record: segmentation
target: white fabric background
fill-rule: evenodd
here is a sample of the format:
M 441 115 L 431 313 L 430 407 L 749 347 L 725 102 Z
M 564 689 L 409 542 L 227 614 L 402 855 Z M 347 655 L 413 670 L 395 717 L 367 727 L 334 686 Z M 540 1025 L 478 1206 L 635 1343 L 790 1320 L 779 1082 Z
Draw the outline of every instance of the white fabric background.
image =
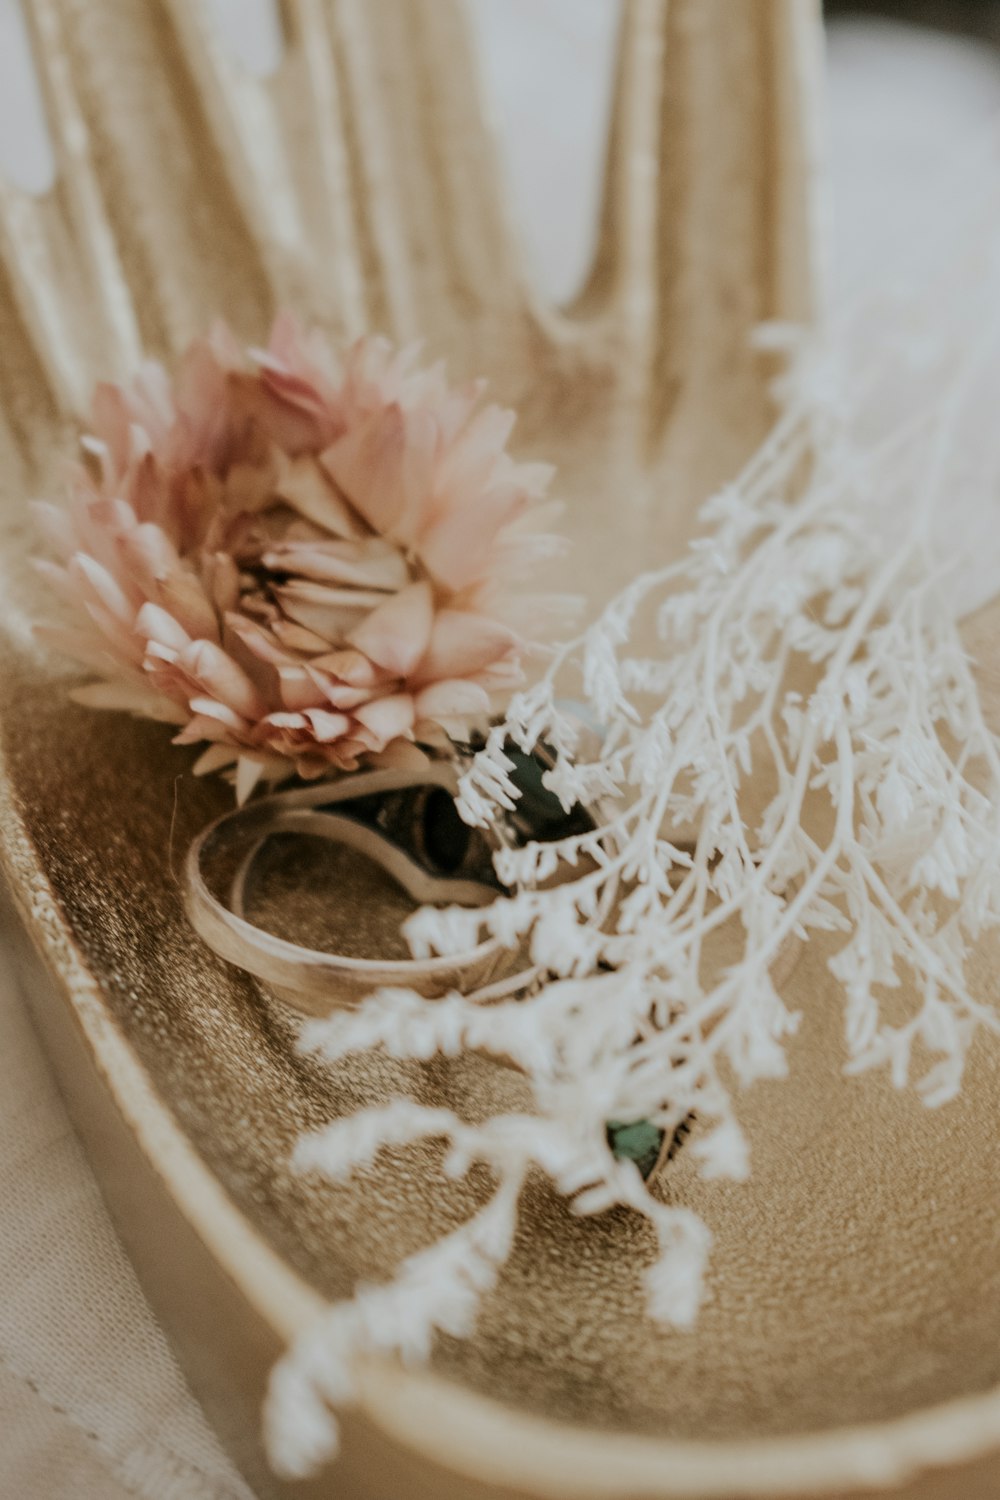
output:
M 0 1500 L 252 1500 L 250 1492 L 222 1453 L 186 1387 L 107 1219 L 92 1175 L 66 1117 L 4 960 L 0 933 L 0 1406 Z M 596 205 L 602 124 L 610 87 L 610 49 L 616 6 L 611 0 L 472 0 L 497 118 L 530 251 L 546 289 L 565 296 L 581 276 Z M 837 30 L 830 49 L 830 149 L 841 276 L 853 282 L 902 211 L 925 195 L 929 159 L 1000 110 L 1000 63 L 982 48 L 894 26 L 849 26 Z M 0 0 L 0 170 L 26 186 L 41 186 L 51 170 L 14 0 Z M 259 0 L 210 0 L 224 26 L 230 27 L 249 66 L 266 67 L 274 36 L 267 23 L 250 25 Z

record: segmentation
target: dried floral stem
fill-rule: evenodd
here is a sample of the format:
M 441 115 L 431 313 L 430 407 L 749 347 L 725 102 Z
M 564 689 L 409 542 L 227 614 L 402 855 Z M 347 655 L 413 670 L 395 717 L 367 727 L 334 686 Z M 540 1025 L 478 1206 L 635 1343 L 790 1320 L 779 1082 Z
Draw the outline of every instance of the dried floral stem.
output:
M 639 576 L 580 634 L 551 652 L 539 681 L 518 696 L 462 782 L 460 806 L 468 822 L 485 823 L 515 798 L 505 746 L 548 742 L 557 754 L 545 783 L 565 803 L 599 806 L 601 827 L 556 843 L 503 851 L 497 873 L 514 894 L 485 909 L 416 912 L 406 930 L 416 953 L 463 952 L 486 931 L 531 954 L 531 984 L 429 1004 L 402 990 L 375 995 L 354 1012 L 308 1026 L 302 1045 L 332 1062 L 377 1045 L 408 1059 L 475 1049 L 523 1069 L 531 1112 L 471 1125 L 448 1112 L 397 1105 L 337 1124 L 300 1147 L 299 1163 L 335 1180 L 370 1163 L 380 1145 L 440 1136 L 451 1172 L 485 1161 L 506 1196 L 486 1275 L 478 1273 L 483 1240 L 444 1239 L 472 1284 L 493 1288 L 510 1239 L 514 1200 L 529 1171 L 541 1171 L 583 1216 L 622 1204 L 650 1219 L 661 1249 L 648 1277 L 650 1315 L 686 1327 L 696 1315 L 710 1237 L 686 1209 L 661 1204 L 631 1165 L 614 1160 L 605 1122 L 649 1120 L 667 1131 L 694 1111 L 700 1124 L 688 1147 L 705 1176 L 745 1177 L 750 1155 L 725 1078 L 744 1086 L 787 1070 L 786 1039 L 799 1023 L 775 988 L 776 961 L 789 944 L 824 936 L 829 966 L 843 993 L 847 1072 L 885 1066 L 901 1086 L 923 1056 L 917 1086 L 929 1106 L 953 1098 L 975 1033 L 1000 1034 L 1000 1014 L 972 992 L 968 958 L 981 935 L 1000 926 L 1000 744 L 987 722 L 943 587 L 948 567 L 933 528 L 971 446 L 982 452 L 977 479 L 1000 486 L 1000 453 L 975 411 L 979 393 L 1000 367 L 1000 207 L 992 196 L 956 224 L 988 226 L 989 250 L 965 256 L 953 240 L 925 283 L 947 307 L 949 332 L 928 362 L 900 330 L 901 307 L 918 323 L 926 290 L 856 303 L 825 338 L 805 342 L 778 331 L 797 356 L 783 386 L 784 414 L 741 476 L 704 506 L 705 531 L 682 562 Z M 331 1402 L 356 1350 L 340 1337 L 294 1351 L 274 1375 L 275 1402 L 304 1378 Z M 434 1298 L 418 1306 L 406 1264 L 396 1280 L 398 1325 L 379 1348 L 426 1348 L 442 1322 Z M 600 748 L 587 754 L 568 691 L 606 728 Z M 336 1380 L 322 1384 L 315 1367 L 336 1345 Z M 332 1327 L 351 1317 L 358 1299 L 331 1311 Z M 335 1442 L 335 1417 L 323 1407 L 327 1448 Z M 655 648 L 639 647 L 655 615 Z

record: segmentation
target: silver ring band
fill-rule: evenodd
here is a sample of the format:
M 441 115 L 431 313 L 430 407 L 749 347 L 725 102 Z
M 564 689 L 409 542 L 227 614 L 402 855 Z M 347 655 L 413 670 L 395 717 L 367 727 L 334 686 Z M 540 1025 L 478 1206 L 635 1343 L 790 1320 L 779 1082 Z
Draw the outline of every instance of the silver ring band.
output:
M 354 1003 L 378 987 L 399 985 L 429 996 L 489 983 L 510 954 L 492 937 L 463 955 L 415 959 L 364 959 L 300 946 L 250 922 L 245 913 L 245 886 L 253 864 L 268 839 L 279 833 L 297 833 L 325 838 L 354 849 L 379 865 L 420 904 L 487 905 L 503 893 L 491 870 L 488 841 L 484 839 L 483 858 L 474 876 L 436 872 L 388 832 L 350 812 L 372 799 L 385 804 L 390 794 L 437 787 L 454 797 L 458 775 L 450 761 L 434 760 L 421 770 L 357 772 L 336 782 L 325 782 L 276 794 L 227 813 L 208 826 L 191 844 L 185 863 L 185 904 L 193 928 L 219 956 L 264 980 L 298 1008 L 316 1015 Z M 244 851 L 229 887 L 227 904 L 212 890 L 205 876 L 205 860 L 235 850 Z

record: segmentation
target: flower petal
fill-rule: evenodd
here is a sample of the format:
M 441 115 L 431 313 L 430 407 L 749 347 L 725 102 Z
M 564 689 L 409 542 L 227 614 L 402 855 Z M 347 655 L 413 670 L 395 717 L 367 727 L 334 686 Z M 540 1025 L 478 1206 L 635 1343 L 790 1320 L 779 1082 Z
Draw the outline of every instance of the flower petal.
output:
M 440 610 L 435 616 L 427 651 L 417 667 L 416 678 L 418 682 L 425 683 L 448 678 L 472 677 L 482 672 L 517 648 L 519 639 L 509 627 L 487 616 L 459 610 Z
M 226 616 L 226 627 L 246 648 L 258 660 L 273 666 L 283 666 L 291 664 L 295 659 L 276 641 L 270 630 L 266 629 L 237 612 L 232 612 Z
M 411 732 L 415 718 L 414 700 L 410 694 L 397 694 L 372 700 L 354 710 L 354 717 L 365 732 L 361 736 L 373 751 L 382 750 L 388 743 Z
M 34 637 L 86 667 L 104 674 L 121 663 L 112 646 L 103 635 L 87 632 L 78 625 L 73 629 L 43 625 L 38 625 L 33 628 Z M 131 662 L 134 658 L 128 654 L 122 659 Z
M 198 758 L 191 769 L 195 777 L 213 773 L 236 762 L 239 753 L 234 747 L 223 743 L 211 744 Z
M 278 671 L 279 684 L 282 702 L 286 709 L 297 711 L 318 708 L 329 701 L 327 695 L 316 679 L 316 675 L 299 666 L 291 667 L 280 667 Z
M 352 648 L 313 658 L 310 665 L 314 668 L 340 679 L 344 682 L 357 687 L 372 688 L 385 680 L 387 674 L 379 670 L 368 657 L 361 652 Z
M 463 679 L 438 681 L 422 689 L 415 697 L 416 712 L 419 717 L 434 720 L 477 716 L 489 712 L 490 702 L 488 695 L 481 686 Z
M 188 727 L 190 729 L 195 724 L 195 719 L 202 720 L 240 737 L 245 734 L 247 727 L 246 720 L 230 707 L 212 698 L 199 696 L 191 698 L 189 706 L 195 716 Z
M 405 419 L 401 408 L 394 404 L 368 418 L 364 423 L 349 431 L 321 454 L 321 462 L 354 507 L 379 535 L 390 535 L 394 524 L 404 511 L 406 501 L 405 468 L 407 439 Z
M 423 770 L 429 763 L 429 757 L 416 745 L 408 739 L 398 738 L 388 743 L 382 750 L 372 754 L 369 763 L 373 768 L 405 770 Z
M 435 497 L 436 503 L 450 509 L 462 503 L 465 498 L 481 491 L 490 483 L 496 463 L 508 440 L 517 419 L 512 411 L 491 404 L 481 409 L 461 429 L 440 466 Z
M 317 707 L 306 709 L 304 716 L 308 722 L 318 742 L 327 743 L 341 739 L 349 732 L 352 726 L 350 717 L 343 713 L 332 713 Z
M 331 707 L 343 711 L 352 711 L 358 706 L 371 700 L 372 694 L 371 688 L 352 687 L 348 684 L 338 682 L 311 668 L 306 668 L 324 699 Z
M 156 593 L 163 606 L 178 619 L 191 637 L 217 641 L 219 637 L 219 622 L 215 611 L 196 577 L 183 566 L 176 569 L 156 585 Z
M 98 440 L 104 444 L 116 472 L 121 475 L 127 468 L 130 454 L 132 414 L 121 387 L 103 381 L 95 386 L 92 404 L 92 420 Z
M 91 556 L 78 552 L 72 558 L 69 565 L 69 574 L 79 588 L 83 598 L 97 603 L 127 630 L 131 630 L 138 602 L 129 598 L 119 581 L 104 567 Z
M 237 805 L 243 806 L 257 785 L 263 773 L 264 765 L 259 759 L 242 754 L 237 761 L 236 792 Z
M 153 523 L 143 522 L 120 533 L 117 539 L 117 546 L 120 557 L 137 583 L 148 593 L 159 579 L 165 578 L 170 572 L 180 566 L 180 560 L 177 550 L 161 527 Z
M 480 495 L 473 504 L 460 505 L 448 511 L 429 527 L 419 540 L 419 551 L 422 560 L 435 579 L 455 592 L 479 581 L 490 569 L 498 532 L 511 523 L 525 508 L 528 502 L 524 491 L 499 486 Z
M 274 596 L 286 614 L 295 621 L 320 636 L 332 646 L 343 642 L 369 611 L 381 605 L 386 597 L 382 593 L 358 589 L 340 588 L 305 580 L 294 580 L 273 590 Z
M 232 556 L 224 552 L 217 552 L 205 558 L 203 566 L 204 587 L 216 614 L 221 617 L 236 609 L 239 601 L 241 585 L 239 571 Z
M 364 543 L 297 541 L 283 541 L 264 553 L 262 560 L 264 566 L 279 572 L 291 573 L 312 580 L 381 590 L 392 591 L 405 587 L 410 577 L 409 569 L 404 558 L 397 548 L 386 542 L 373 539 Z
M 78 609 L 82 602 L 80 588 L 66 569 L 46 558 L 31 558 L 31 567 L 42 578 L 59 600 Z
M 393 537 L 407 549 L 414 545 L 424 524 L 434 484 L 434 476 L 440 438 L 438 422 L 432 412 L 418 407 L 405 413 L 404 419 L 406 439 L 402 470 L 403 504 L 395 519 L 392 530 Z
M 77 545 L 66 508 L 43 500 L 29 501 L 29 509 L 38 530 L 48 547 L 64 561 L 68 560 Z
M 135 633 L 147 641 L 155 641 L 179 653 L 192 643 L 192 639 L 175 618 L 168 611 L 153 603 L 147 603 L 140 609 L 135 622 Z
M 343 498 L 313 455 L 303 455 L 293 460 L 275 487 L 275 495 L 289 504 L 301 515 L 325 531 L 346 539 L 362 539 L 370 533 L 361 518 Z
M 254 720 L 266 712 L 266 706 L 251 679 L 221 647 L 208 640 L 197 640 L 180 653 L 178 660 L 180 665 L 200 687 L 245 719 Z
M 183 708 L 143 684 L 124 681 L 99 681 L 71 689 L 69 695 L 72 700 L 86 707 L 117 711 L 122 711 L 163 722 L 182 724 L 186 722 L 188 717 Z
M 229 397 L 231 375 L 220 363 L 208 339 L 199 339 L 192 343 L 181 358 L 174 384 L 176 405 L 179 417 L 172 430 L 164 454 L 171 466 L 179 469 L 201 467 L 219 471 L 231 439 L 232 409 Z
M 433 595 L 429 583 L 421 582 L 410 585 L 381 604 L 351 633 L 350 642 L 378 665 L 395 675 L 406 677 L 412 672 L 423 655 L 430 639 L 433 616 Z
M 279 617 L 271 622 L 271 631 L 281 645 L 289 651 L 313 655 L 317 653 L 324 653 L 328 650 L 329 642 L 324 638 L 296 623 Z
M 274 443 L 288 454 L 295 456 L 317 450 L 330 442 L 336 429 L 331 414 L 326 412 L 319 398 L 308 399 L 302 386 L 274 371 L 266 370 L 258 374 L 231 373 L 228 378 L 230 400 L 226 404 L 244 420 L 249 418 L 256 422 Z
M 188 746 L 204 742 L 222 744 L 232 747 L 241 745 L 245 741 L 247 725 L 238 719 L 236 728 L 211 715 L 194 714 L 173 738 L 171 743 L 178 746 Z

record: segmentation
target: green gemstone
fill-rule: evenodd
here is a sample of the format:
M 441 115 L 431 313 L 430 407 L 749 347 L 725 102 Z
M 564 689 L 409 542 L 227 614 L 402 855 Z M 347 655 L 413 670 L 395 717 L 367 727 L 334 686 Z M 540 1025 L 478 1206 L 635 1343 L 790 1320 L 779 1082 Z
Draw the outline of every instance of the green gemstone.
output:
M 576 805 L 567 812 L 556 795 L 543 784 L 543 778 L 549 768 L 549 754 L 543 745 L 536 754 L 526 753 L 507 741 L 504 752 L 512 763 L 510 778 L 520 795 L 513 816 L 516 823 L 523 824 L 523 837 L 544 842 L 553 842 L 573 835 L 592 831 L 595 825 L 591 816 L 582 806 Z
M 644 1179 L 649 1177 L 660 1156 L 665 1133 L 647 1119 L 633 1122 L 609 1121 L 606 1127 L 608 1143 L 616 1158 L 634 1161 Z

